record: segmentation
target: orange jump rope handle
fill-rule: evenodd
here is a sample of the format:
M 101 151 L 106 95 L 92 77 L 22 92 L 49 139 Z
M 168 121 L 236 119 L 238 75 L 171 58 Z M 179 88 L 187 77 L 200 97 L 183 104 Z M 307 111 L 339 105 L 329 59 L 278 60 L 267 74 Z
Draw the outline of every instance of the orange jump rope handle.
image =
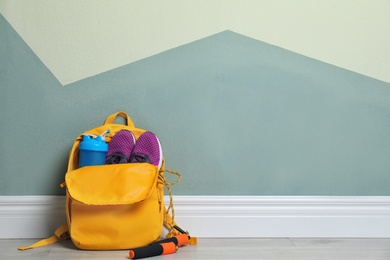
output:
M 169 238 L 157 241 L 149 245 L 171 242 L 176 243 L 174 244 L 178 247 L 180 247 L 189 243 L 189 236 L 186 234 L 182 234 Z
M 152 244 L 147 246 L 131 249 L 129 253 L 129 257 L 132 259 L 138 259 L 155 256 L 161 255 L 172 254 L 176 252 L 176 247 L 175 243 L 171 242 L 167 242 L 167 243 L 156 244 Z

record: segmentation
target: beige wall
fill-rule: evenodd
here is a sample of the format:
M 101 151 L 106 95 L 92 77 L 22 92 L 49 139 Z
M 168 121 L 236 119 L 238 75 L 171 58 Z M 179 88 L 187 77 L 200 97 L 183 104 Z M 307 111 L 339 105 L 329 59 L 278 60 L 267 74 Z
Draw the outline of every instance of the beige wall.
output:
M 341 67 L 390 83 L 390 52 L 388 48 L 390 44 L 390 1 L 384 0 L 328 0 L 324 1 L 302 0 L 278 0 L 274 1 L 256 0 L 233 1 L 229 0 L 215 0 L 201 1 L 197 0 L 141 1 L 113 0 L 109 1 L 83 0 L 0 0 L 0 12 L 10 23 L 63 85 L 100 73 L 225 30 L 230 30 Z

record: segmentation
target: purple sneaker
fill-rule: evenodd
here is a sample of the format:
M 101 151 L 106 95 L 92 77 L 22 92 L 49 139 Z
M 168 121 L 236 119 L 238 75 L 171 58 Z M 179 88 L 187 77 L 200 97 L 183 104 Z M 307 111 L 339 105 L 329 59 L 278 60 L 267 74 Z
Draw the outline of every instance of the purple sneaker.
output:
M 106 159 L 105 163 L 108 164 L 117 164 L 128 163 L 131 153 L 135 145 L 135 138 L 133 134 L 129 131 L 127 130 L 120 130 L 114 135 L 108 145 L 108 151 L 106 155 Z
M 152 164 L 156 166 L 160 169 L 162 162 L 162 149 L 159 140 L 156 135 L 151 132 L 147 131 L 140 135 L 135 145 L 132 153 L 130 157 L 129 163 L 137 163 L 146 162 Z

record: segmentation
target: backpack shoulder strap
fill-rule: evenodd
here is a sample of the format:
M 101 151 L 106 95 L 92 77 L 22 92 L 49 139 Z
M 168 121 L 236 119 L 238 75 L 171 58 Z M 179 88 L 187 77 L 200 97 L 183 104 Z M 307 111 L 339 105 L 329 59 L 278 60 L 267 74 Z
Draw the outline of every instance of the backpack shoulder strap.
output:
M 67 224 L 63 224 L 63 225 L 56 229 L 53 236 L 41 240 L 29 246 L 25 246 L 17 249 L 23 251 L 26 250 L 44 246 L 51 244 L 52 244 L 61 240 L 64 240 L 69 238 L 68 231 L 68 226 Z

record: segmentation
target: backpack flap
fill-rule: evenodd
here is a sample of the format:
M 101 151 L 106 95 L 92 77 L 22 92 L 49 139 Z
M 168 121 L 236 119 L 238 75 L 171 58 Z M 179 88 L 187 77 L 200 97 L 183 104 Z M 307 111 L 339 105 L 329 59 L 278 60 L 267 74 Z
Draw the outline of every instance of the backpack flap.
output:
M 67 173 L 65 179 L 68 192 L 71 198 L 87 205 L 110 205 L 133 204 L 145 200 L 151 193 L 156 186 L 158 176 L 157 167 L 147 163 L 139 163 L 137 164 L 116 164 L 100 166 L 86 166 Z

